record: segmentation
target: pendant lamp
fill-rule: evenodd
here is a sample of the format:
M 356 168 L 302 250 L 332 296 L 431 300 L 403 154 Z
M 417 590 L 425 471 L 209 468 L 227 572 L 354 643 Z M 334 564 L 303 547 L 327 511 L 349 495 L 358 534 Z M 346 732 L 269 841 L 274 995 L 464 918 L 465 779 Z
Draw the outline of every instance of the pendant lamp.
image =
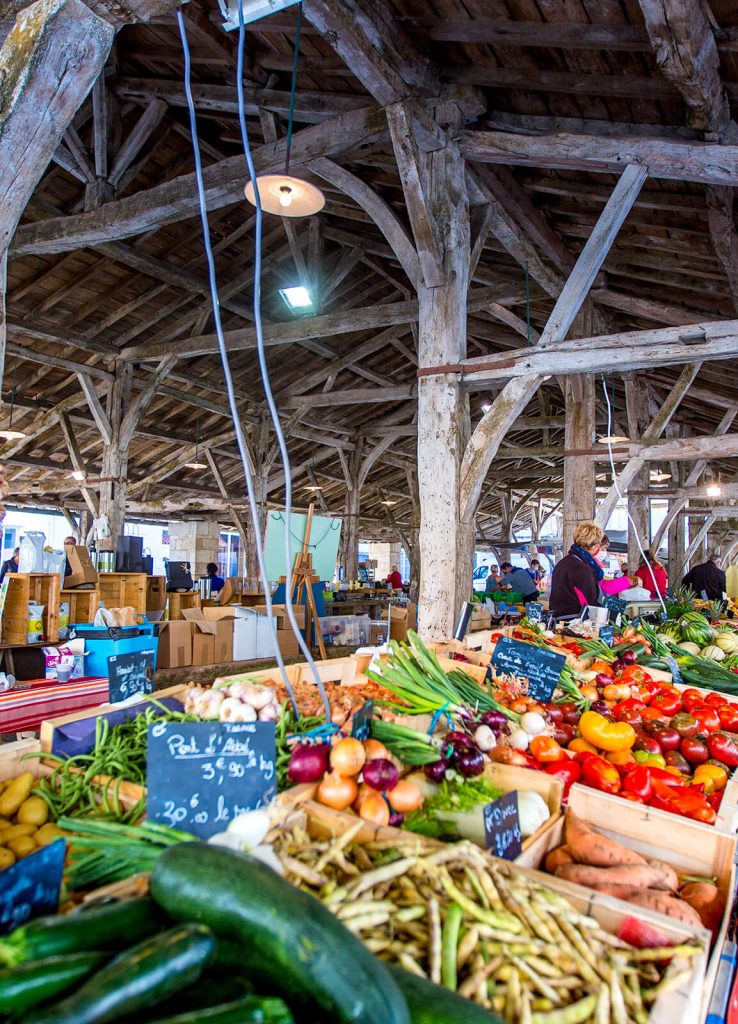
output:
M 196 420 L 196 452 L 193 461 L 186 463 L 184 467 L 194 470 L 204 470 L 208 468 L 207 464 L 199 460 L 199 414 Z
M 263 211 L 281 216 L 294 218 L 311 216 L 319 212 L 325 204 L 325 197 L 321 190 L 304 180 L 290 174 L 290 160 L 301 27 L 302 5 L 297 5 L 297 23 L 293 65 L 286 147 L 285 169 L 283 174 L 275 174 L 261 175 L 256 178 L 260 204 Z M 251 180 L 245 185 L 245 196 L 252 205 L 257 206 L 254 184 Z
M 15 387 L 17 360 L 14 364 L 11 392 L 11 399 L 8 428 L 0 431 L 0 437 L 8 442 L 22 439 L 27 436 L 25 432 L 12 429 L 12 424 L 15 396 Z

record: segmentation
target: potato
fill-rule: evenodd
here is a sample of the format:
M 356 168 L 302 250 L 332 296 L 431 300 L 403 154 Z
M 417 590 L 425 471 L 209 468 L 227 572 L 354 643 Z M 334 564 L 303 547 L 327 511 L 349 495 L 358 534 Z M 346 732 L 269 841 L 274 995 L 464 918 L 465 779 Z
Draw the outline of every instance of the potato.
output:
M 43 847 L 49 845 L 58 838 L 62 838 L 66 835 L 58 826 L 52 823 L 48 823 L 39 828 L 33 837 L 39 847 Z
M 37 849 L 37 844 L 31 836 L 18 836 L 7 844 L 8 849 L 19 859 L 29 855 Z
M 6 818 L 0 818 L 0 831 L 9 827 L 14 823 Z
M 15 854 L 11 850 L 0 847 L 0 871 L 4 870 L 4 869 L 13 865 L 16 860 Z
M 36 826 L 41 826 L 47 822 L 49 814 L 49 807 L 45 800 L 39 796 L 31 796 L 23 802 L 18 811 L 16 817 L 17 824 L 32 824 Z
M 7 846 L 12 841 L 20 837 L 25 837 L 32 836 L 36 830 L 36 826 L 29 824 L 16 824 L 0 832 L 0 843 Z
M 23 802 L 29 797 L 33 785 L 36 780 L 34 774 L 30 772 L 25 772 L 13 779 L 8 787 L 0 796 L 0 816 L 7 817 L 15 815 Z

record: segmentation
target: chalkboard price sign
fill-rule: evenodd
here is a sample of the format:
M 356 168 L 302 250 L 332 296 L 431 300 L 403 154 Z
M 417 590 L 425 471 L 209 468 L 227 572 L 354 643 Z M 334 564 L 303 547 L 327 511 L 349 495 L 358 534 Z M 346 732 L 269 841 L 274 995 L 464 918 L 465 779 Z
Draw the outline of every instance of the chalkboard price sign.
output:
M 605 607 L 609 610 L 611 620 L 617 623 L 618 617 L 624 614 L 627 607 L 627 602 L 614 596 L 605 596 L 603 600 L 604 607 Z
M 605 644 L 610 647 L 613 647 L 615 631 L 613 626 L 607 625 L 605 626 L 600 626 L 599 631 L 599 639 Z
M 5 934 L 33 918 L 57 911 L 65 857 L 65 840 L 59 839 L 0 872 L 0 934 Z
M 374 700 L 369 698 L 353 716 L 352 729 L 352 737 L 353 737 L 363 742 L 369 738 L 374 709 Z
M 519 818 L 518 796 L 517 791 L 511 791 L 484 807 L 484 819 L 486 843 L 486 848 L 495 856 L 513 861 L 522 851 L 522 837 Z
M 669 670 L 672 675 L 672 681 L 678 684 L 682 684 L 684 681 L 680 668 L 676 660 L 673 656 L 667 656 L 666 661 L 669 666 Z
M 498 675 L 508 674 L 527 678 L 529 682 L 528 689 L 528 696 L 545 703 L 550 701 L 557 685 L 566 659 L 564 655 L 502 636 L 497 642 L 489 664 L 494 667 Z
M 532 622 L 537 622 L 541 621 L 543 614 L 543 605 L 539 602 L 530 602 L 525 605 L 527 619 Z
M 149 819 L 207 838 L 226 829 L 229 822 L 243 812 L 266 806 L 276 794 L 276 753 L 275 726 L 273 722 L 195 722 L 187 723 L 159 722 L 149 726 L 147 761 L 147 815 Z
M 116 655 L 108 658 L 109 692 L 109 703 L 117 703 L 123 701 L 135 694 L 141 693 L 146 694 L 153 692 L 154 688 L 153 677 L 154 649 Z

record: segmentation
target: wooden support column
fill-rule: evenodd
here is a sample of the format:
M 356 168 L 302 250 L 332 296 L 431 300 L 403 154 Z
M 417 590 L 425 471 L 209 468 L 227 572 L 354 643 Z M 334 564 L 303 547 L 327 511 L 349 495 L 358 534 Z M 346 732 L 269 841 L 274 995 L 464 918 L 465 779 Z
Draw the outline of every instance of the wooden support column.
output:
M 650 546 L 650 500 L 648 496 L 650 471 L 646 463 L 641 463 L 640 468 L 633 474 L 627 498 L 629 518 L 627 527 L 628 547 L 628 567 L 632 572 L 640 565 L 641 557 L 637 542 L 636 531 L 644 548 Z M 645 436 L 649 427 L 649 412 L 646 379 L 635 374 L 626 378 L 625 387 L 629 431 L 633 440 Z
M 111 429 L 111 444 L 104 444 L 101 470 L 99 504 L 99 519 L 107 518 L 108 537 L 102 536 L 101 524 L 97 529 L 97 545 L 99 551 L 115 551 L 117 538 L 122 534 L 125 515 L 128 461 L 128 448 L 122 446 L 122 423 L 131 399 L 133 372 L 133 365 L 117 360 L 115 374 L 109 395 L 107 414 Z
M 564 551 L 568 551 L 573 541 L 573 533 L 578 523 L 592 519 L 595 505 L 595 463 L 593 459 L 577 456 L 567 456 L 564 460 L 563 543 Z M 569 375 L 565 379 L 565 451 L 591 449 L 595 439 L 595 378 L 593 374 Z
M 684 564 L 686 547 L 685 539 L 686 517 L 676 514 L 668 528 L 668 580 L 671 587 L 681 583 L 682 574 L 682 568 Z M 670 503 L 669 512 L 675 504 L 681 508 L 682 503 L 678 501 Z

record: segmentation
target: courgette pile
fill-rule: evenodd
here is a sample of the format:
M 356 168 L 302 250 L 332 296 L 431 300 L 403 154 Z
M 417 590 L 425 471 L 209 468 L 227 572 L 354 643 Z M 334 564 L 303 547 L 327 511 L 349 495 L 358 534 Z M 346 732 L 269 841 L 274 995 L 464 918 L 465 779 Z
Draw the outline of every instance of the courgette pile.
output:
M 494 1015 L 457 995 L 383 964 L 314 897 L 294 887 L 258 860 L 226 849 L 196 842 L 171 847 L 159 857 L 151 877 L 151 896 L 34 921 L 0 941 L 0 1019 L 23 1024 L 222 1024 L 457 1024 L 502 1024 Z

